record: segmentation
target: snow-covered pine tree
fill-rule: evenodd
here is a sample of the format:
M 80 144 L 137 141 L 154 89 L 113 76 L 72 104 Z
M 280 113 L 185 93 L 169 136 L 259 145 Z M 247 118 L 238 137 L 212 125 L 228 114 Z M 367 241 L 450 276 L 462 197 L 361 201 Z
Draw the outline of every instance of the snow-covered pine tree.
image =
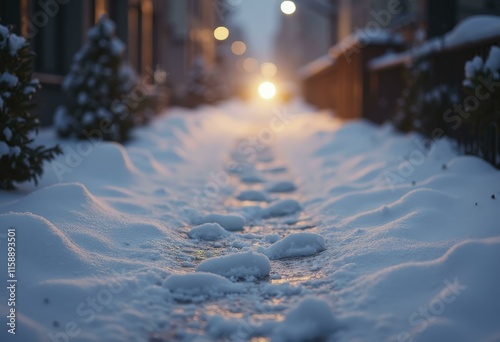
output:
M 190 71 L 189 72 L 186 84 L 185 93 L 185 99 L 187 107 L 195 107 L 203 103 L 207 102 L 207 95 L 209 92 L 209 83 L 208 76 L 205 70 L 205 65 L 204 61 L 202 57 L 198 56 L 194 60 Z
M 477 123 L 483 120 L 488 121 L 493 121 L 500 126 L 500 90 L 495 86 L 500 80 L 500 47 L 496 46 L 492 46 L 485 61 L 481 56 L 476 56 L 465 64 L 465 78 L 463 82 L 463 86 L 466 93 L 474 98 L 478 98 L 478 88 L 484 93 L 476 106 L 464 108 L 471 114 L 465 120 L 470 123 Z
M 68 104 L 57 109 L 54 120 L 59 136 L 65 137 L 74 136 L 81 139 L 85 139 L 93 136 L 91 132 L 98 131 L 104 140 L 125 141 L 128 137 L 129 131 L 137 124 L 138 111 L 142 106 L 136 103 L 130 103 L 131 92 L 137 84 L 137 75 L 130 65 L 124 61 L 125 46 L 115 35 L 115 24 L 104 14 L 93 28 L 88 31 L 88 41 L 75 56 L 70 70 L 63 83 L 63 88 L 68 95 Z
M 0 189 L 14 189 L 14 182 L 34 181 L 37 185 L 38 177 L 43 173 L 43 162 L 51 160 L 61 152 L 58 146 L 51 148 L 46 148 L 42 146 L 34 146 L 33 138 L 38 132 L 39 122 L 37 118 L 32 116 L 29 111 L 34 107 L 33 98 L 40 86 L 38 80 L 32 78 L 32 67 L 34 54 L 30 51 L 30 47 L 26 39 L 13 33 L 11 28 L 0 25 Z

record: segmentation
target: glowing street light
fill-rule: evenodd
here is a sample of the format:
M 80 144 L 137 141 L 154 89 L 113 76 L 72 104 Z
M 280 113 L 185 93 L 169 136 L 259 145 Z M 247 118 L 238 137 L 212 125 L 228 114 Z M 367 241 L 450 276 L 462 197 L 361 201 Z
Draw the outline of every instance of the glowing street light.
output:
M 268 100 L 269 100 L 275 97 L 276 93 L 276 87 L 273 83 L 269 82 L 264 82 L 259 85 L 259 86 L 258 90 L 259 94 L 263 99 Z
M 226 40 L 229 36 L 229 29 L 223 26 L 218 26 L 214 31 L 214 36 L 217 40 L 222 41 Z
M 281 10 L 284 14 L 289 15 L 293 14 L 296 10 L 296 6 L 294 2 L 292 1 L 290 1 L 286 0 L 288 1 L 283 1 L 281 4 Z

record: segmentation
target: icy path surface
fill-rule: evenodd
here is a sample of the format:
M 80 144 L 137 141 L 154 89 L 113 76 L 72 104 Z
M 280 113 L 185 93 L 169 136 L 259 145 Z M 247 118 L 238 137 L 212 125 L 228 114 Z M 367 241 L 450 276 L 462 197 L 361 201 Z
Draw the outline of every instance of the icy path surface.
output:
M 230 102 L 217 107 L 204 107 L 192 112 L 175 108 L 137 132 L 135 139 L 125 147 L 114 143 L 61 142 L 66 154 L 48 166 L 38 189 L 25 184 L 15 193 L 0 192 L 0 314 L 4 317 L 0 332 L 0 341 L 308 341 L 500 341 L 500 201 L 500 173 L 477 158 L 456 156 L 447 140 L 431 143 L 416 135 L 402 136 L 388 126 L 377 127 L 365 122 L 342 123 L 297 103 L 267 108 Z M 16 336 L 8 334 L 7 229 L 16 231 Z M 56 141 L 51 131 L 44 131 L 39 139 L 45 144 Z

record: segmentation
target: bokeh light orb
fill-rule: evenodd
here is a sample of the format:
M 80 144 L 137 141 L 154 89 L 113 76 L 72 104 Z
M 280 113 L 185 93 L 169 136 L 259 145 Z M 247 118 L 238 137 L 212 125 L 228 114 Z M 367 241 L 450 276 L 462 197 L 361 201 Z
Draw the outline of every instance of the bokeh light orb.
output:
M 229 29 L 223 26 L 218 26 L 214 31 L 214 36 L 217 40 L 221 41 L 226 40 L 229 36 Z
M 245 71 L 249 73 L 253 73 L 257 71 L 259 66 L 258 63 L 258 61 L 254 58 L 246 58 L 243 62 L 243 67 Z
M 231 49 L 234 54 L 239 56 L 244 54 L 245 53 L 247 48 L 245 43 L 241 41 L 236 41 L 232 43 L 231 48 Z
M 296 10 L 296 6 L 294 2 L 292 1 L 283 1 L 281 4 L 281 11 L 285 14 L 289 15 L 293 14 Z
M 277 71 L 277 67 L 274 63 L 268 62 L 261 64 L 261 71 L 262 75 L 266 78 L 271 78 L 275 76 L 276 76 L 278 69 Z
M 271 82 L 264 82 L 259 85 L 259 86 L 258 90 L 259 94 L 263 99 L 268 100 L 269 100 L 275 97 L 276 95 L 277 90 L 275 85 Z

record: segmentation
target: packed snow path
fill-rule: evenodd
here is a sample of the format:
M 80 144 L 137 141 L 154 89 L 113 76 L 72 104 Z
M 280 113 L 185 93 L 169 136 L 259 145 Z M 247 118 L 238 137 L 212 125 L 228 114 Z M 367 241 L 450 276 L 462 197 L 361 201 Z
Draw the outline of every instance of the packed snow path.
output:
M 430 145 L 420 136 L 398 134 L 389 126 L 376 127 L 365 122 L 341 123 L 323 113 L 315 113 L 301 105 L 259 107 L 231 102 L 215 108 L 205 107 L 195 111 L 175 109 L 138 131 L 134 140 L 125 147 L 112 143 L 61 142 L 66 154 L 48 166 L 38 189 L 25 184 L 16 192 L 0 192 L 0 263 L 3 284 L 7 284 L 6 243 L 9 229 L 16 229 L 16 334 L 14 338 L 5 327 L 0 330 L 0 341 L 170 341 L 253 340 L 294 341 L 317 340 L 346 341 L 492 341 L 500 339 L 500 275 L 496 269 L 500 254 L 500 173 L 476 157 L 458 157 L 445 139 Z M 5 317 L 9 314 L 7 286 L 2 286 L 0 312 Z M 51 131 L 43 131 L 39 142 L 51 144 L 55 139 Z

